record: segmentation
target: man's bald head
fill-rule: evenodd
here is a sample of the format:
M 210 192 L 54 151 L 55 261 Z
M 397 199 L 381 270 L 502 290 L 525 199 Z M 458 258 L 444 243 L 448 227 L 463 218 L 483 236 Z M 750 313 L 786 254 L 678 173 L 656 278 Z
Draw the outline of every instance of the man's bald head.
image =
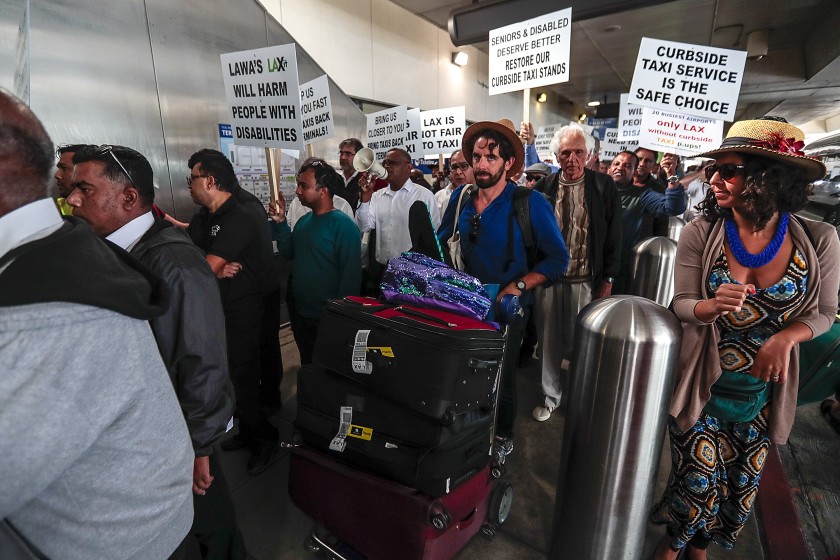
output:
M 4 89 L 0 88 L 0 217 L 25 205 L 48 196 L 49 180 L 53 163 L 53 144 L 41 122 L 23 102 Z

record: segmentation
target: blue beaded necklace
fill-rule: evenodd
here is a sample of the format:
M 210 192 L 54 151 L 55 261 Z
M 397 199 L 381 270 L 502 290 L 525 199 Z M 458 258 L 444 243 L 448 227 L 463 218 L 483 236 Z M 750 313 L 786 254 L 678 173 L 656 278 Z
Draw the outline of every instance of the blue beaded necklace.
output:
M 743 245 L 739 235 L 738 228 L 733 218 L 729 217 L 725 218 L 725 230 L 728 243 L 731 251 L 736 260 L 743 266 L 749 268 L 758 268 L 767 264 L 777 255 L 786 234 L 790 214 L 786 212 L 781 215 L 773 238 L 763 251 L 757 254 L 749 253 Z

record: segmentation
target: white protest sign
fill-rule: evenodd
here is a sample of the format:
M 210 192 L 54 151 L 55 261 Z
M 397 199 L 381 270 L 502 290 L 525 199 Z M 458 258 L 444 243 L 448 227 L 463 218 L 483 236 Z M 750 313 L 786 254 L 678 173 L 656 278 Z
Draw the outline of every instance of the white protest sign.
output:
M 227 101 L 232 115 L 231 122 L 236 145 L 303 150 L 301 120 L 300 95 L 296 59 L 295 44 L 290 44 L 224 54 L 220 55 Z
M 616 128 L 608 128 L 605 132 L 605 138 L 601 143 L 599 156 L 600 161 L 610 163 L 617 156 L 619 152 L 626 151 L 634 151 L 637 146 L 635 141 L 629 141 L 619 142 L 619 130 Z
M 465 113 L 464 106 L 426 111 L 421 112 L 422 126 L 421 136 L 424 156 L 449 155 L 460 147 L 465 127 Z
M 641 42 L 632 83 L 629 101 L 639 105 L 714 119 L 734 120 L 747 52 L 659 40 L 645 37 Z
M 303 132 L 303 142 L 309 143 L 330 138 L 334 135 L 334 126 L 332 116 L 328 77 L 324 75 L 300 86 L 301 111 Z
M 552 159 L 556 156 L 551 152 L 550 145 L 551 141 L 556 131 L 560 129 L 563 125 L 563 122 L 551 125 L 543 126 L 539 127 L 535 135 L 535 148 L 540 159 L 541 160 Z
M 407 107 L 403 105 L 373 113 L 367 115 L 367 147 L 374 151 L 377 161 L 381 162 L 388 151 L 393 148 L 404 148 L 407 123 Z
M 405 149 L 410 155 L 412 159 L 419 159 L 423 157 L 423 151 L 420 137 L 422 130 L 421 112 L 419 108 L 406 110 L 407 118 L 407 125 L 405 137 Z
M 722 142 L 724 121 L 687 115 L 645 107 L 643 111 L 641 131 L 638 145 L 652 150 L 673 153 L 685 156 L 693 155 L 717 148 Z
M 556 12 L 489 31 L 489 67 L 490 89 L 489 94 L 492 95 L 569 81 L 569 67 L 572 14 L 571 7 Z
M 642 110 L 641 106 L 630 104 L 628 100 L 630 94 L 621 94 L 618 127 L 618 141 L 637 141 L 639 137 L 640 133 Z

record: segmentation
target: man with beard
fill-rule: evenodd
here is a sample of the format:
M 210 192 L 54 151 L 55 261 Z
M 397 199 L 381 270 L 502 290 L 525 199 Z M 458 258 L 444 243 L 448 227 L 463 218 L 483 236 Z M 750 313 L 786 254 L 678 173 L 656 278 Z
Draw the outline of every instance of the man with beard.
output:
M 568 264 L 568 254 L 550 206 L 541 194 L 532 190 L 527 190 L 531 231 L 535 250 L 530 252 L 539 258 L 533 263 L 529 263 L 528 251 L 518 221 L 514 216 L 514 196 L 518 187 L 509 179 L 522 171 L 524 163 L 524 149 L 511 121 L 505 119 L 498 122 L 478 122 L 468 128 L 463 137 L 462 148 L 466 161 L 471 161 L 477 192 L 464 200 L 457 220 L 461 246 L 467 272 L 487 284 L 496 284 L 500 287 L 497 301 L 507 294 L 518 296 L 526 310 L 533 302 L 532 290 L 537 286 L 548 285 L 558 280 Z M 508 351 L 502 368 L 496 434 L 496 446 L 501 455 L 507 455 L 513 450 L 513 427 L 516 414 L 515 375 L 518 353 Z M 464 186 L 454 192 L 438 233 L 442 246 L 452 236 L 458 199 Z M 509 326 L 508 348 L 520 348 L 525 318 Z
M 438 191 L 435 195 L 439 210 L 439 214 L 443 215 L 449 203 L 452 194 L 454 190 L 466 184 L 474 184 L 474 177 L 470 163 L 466 161 L 461 150 L 458 150 L 451 155 L 450 162 L 450 184 Z
M 552 412 L 559 405 L 565 380 L 562 372 L 568 371 L 572 355 L 576 320 L 580 310 L 593 300 L 609 296 L 620 265 L 621 214 L 615 185 L 612 179 L 586 167 L 587 157 L 593 150 L 594 138 L 577 125 L 571 124 L 560 128 L 555 134 L 550 146 L 561 167 L 561 172 L 552 174 L 534 187 L 545 194 L 552 206 L 559 227 L 570 253 L 569 266 L 564 275 L 554 285 L 536 290 L 535 315 L 540 348 L 544 403 L 533 410 L 534 419 L 541 422 L 549 419 Z
M 632 256 L 632 249 L 641 239 L 643 225 L 646 219 L 661 218 L 680 214 L 685 211 L 686 201 L 684 189 L 679 181 L 669 184 L 664 194 L 656 192 L 647 186 L 635 186 L 633 180 L 639 159 L 637 155 L 628 151 L 622 151 L 614 159 L 610 168 L 610 174 L 617 185 L 620 204 L 623 210 L 622 219 L 622 245 L 621 254 L 622 265 L 612 293 L 626 293 L 629 280 L 627 273 Z
M 339 146 L 339 164 L 343 181 L 343 187 L 333 194 L 341 197 L 349 203 L 354 213 L 358 207 L 360 191 L 359 182 L 359 172 L 355 170 L 353 163 L 356 153 L 363 148 L 363 144 L 356 138 L 349 138 L 342 141 Z

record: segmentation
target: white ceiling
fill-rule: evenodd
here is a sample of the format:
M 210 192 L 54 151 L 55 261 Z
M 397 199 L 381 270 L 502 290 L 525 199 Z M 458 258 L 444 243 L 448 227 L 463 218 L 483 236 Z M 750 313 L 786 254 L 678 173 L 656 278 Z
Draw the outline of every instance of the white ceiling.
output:
M 550 103 L 572 103 L 570 113 L 587 111 L 586 102 L 596 100 L 617 103 L 620 94 L 629 91 L 641 37 L 746 50 L 747 36 L 751 31 L 768 29 L 768 55 L 761 60 L 748 60 L 737 110 L 737 120 L 770 114 L 784 117 L 798 125 L 819 123 L 840 112 L 840 0 L 673 0 L 650 6 L 579 21 L 573 20 L 569 82 L 547 87 Z M 510 3 L 461 0 L 391 0 L 397 4 L 447 31 L 450 12 L 456 9 Z M 546 14 L 567 7 L 567 3 L 555 3 L 543 0 Z M 488 45 L 485 41 L 474 46 L 486 52 Z M 621 30 L 609 32 L 606 28 L 619 25 Z M 515 15 L 507 23 L 514 23 L 517 19 Z

